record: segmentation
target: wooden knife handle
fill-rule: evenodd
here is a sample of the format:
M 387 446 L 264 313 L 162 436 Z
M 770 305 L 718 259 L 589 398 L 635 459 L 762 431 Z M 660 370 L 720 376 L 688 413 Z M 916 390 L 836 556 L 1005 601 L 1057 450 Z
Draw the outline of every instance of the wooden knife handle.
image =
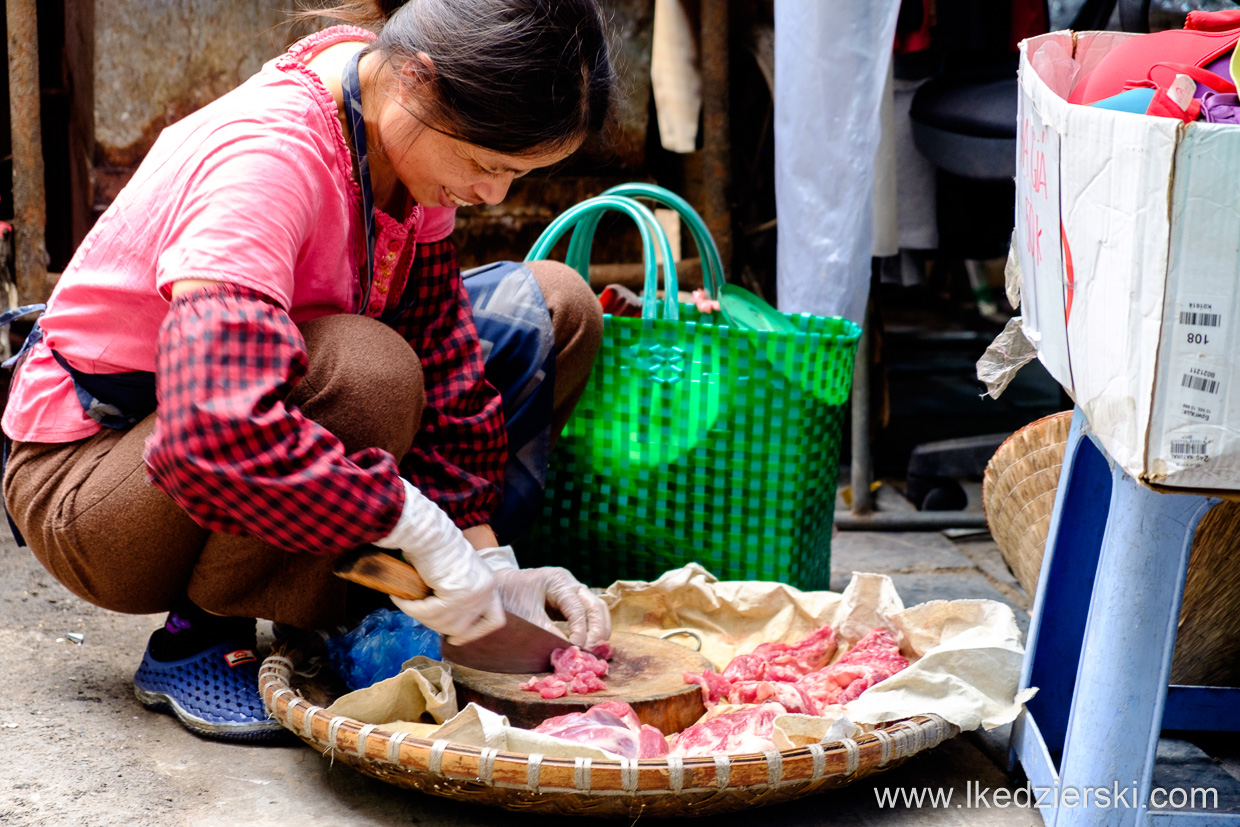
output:
M 364 547 L 343 556 L 335 566 L 334 573 L 344 579 L 393 596 L 409 600 L 419 600 L 428 597 L 432 592 L 413 567 L 405 561 L 372 547 Z

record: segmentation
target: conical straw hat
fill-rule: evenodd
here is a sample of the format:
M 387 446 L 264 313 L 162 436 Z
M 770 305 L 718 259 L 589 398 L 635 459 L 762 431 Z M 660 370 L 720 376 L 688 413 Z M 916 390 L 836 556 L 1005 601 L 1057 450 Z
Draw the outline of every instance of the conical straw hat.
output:
M 1035 592 L 1072 416 L 1071 410 L 1042 418 L 1017 431 L 1001 445 L 986 467 L 983 478 L 983 508 L 995 543 L 1020 584 L 1031 597 Z

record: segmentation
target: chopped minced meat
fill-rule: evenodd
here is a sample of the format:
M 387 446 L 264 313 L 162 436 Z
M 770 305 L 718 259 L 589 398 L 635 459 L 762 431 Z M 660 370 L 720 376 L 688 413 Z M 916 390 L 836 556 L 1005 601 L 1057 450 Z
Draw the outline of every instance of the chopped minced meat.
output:
M 576 646 L 556 650 L 552 653 L 550 661 L 553 671 L 551 675 L 532 678 L 520 686 L 522 690 L 537 691 L 545 699 L 560 698 L 569 693 L 584 694 L 605 690 L 606 685 L 601 678 L 606 674 L 608 666 L 607 661 L 613 654 L 609 644 L 604 643 L 589 651 L 585 651 Z

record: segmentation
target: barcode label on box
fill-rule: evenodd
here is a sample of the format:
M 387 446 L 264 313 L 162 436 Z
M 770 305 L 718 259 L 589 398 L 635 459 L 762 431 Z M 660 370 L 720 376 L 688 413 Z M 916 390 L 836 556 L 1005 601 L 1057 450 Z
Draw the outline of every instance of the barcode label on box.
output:
M 1201 425 L 1214 425 L 1224 418 L 1228 403 L 1230 373 L 1226 366 L 1218 364 L 1211 360 L 1202 360 L 1199 354 L 1178 366 L 1180 381 L 1174 397 L 1167 399 L 1171 406 L 1167 413 L 1175 412 L 1183 422 Z M 1198 429 L 1196 436 L 1186 437 L 1179 433 L 1165 436 L 1165 445 L 1179 445 L 1181 451 L 1169 457 L 1178 460 L 1190 459 L 1198 455 L 1189 450 L 1193 439 L 1204 439 Z M 1188 440 L 1181 444 L 1175 440 Z
M 1199 294 L 1185 297 L 1175 303 L 1173 314 L 1169 319 L 1169 343 L 1177 361 L 1185 358 L 1196 359 L 1202 357 L 1224 357 L 1228 352 L 1227 343 L 1231 321 L 1229 314 L 1231 303 L 1227 297 Z M 1204 390 L 1204 383 L 1197 383 L 1196 390 Z M 1193 387 L 1186 381 L 1182 387 Z
M 1160 416 L 1157 456 L 1183 471 L 1214 462 L 1236 450 L 1225 425 L 1235 404 L 1231 397 L 1240 394 L 1240 386 L 1233 381 L 1231 351 L 1232 328 L 1236 322 L 1232 297 L 1215 292 L 1199 292 L 1199 287 L 1191 292 L 1181 292 L 1173 306 L 1169 307 L 1162 342 L 1168 352 Z
M 1185 325 L 1209 327 L 1219 327 L 1221 324 L 1221 314 L 1201 311 L 1180 310 L 1178 319 L 1179 323 Z
M 1196 439 L 1189 436 L 1172 439 L 1169 446 L 1171 457 L 1178 459 L 1208 459 L 1208 441 L 1204 439 Z
M 1217 394 L 1219 390 L 1219 381 L 1200 376 L 1195 376 L 1188 374 L 1183 374 L 1181 386 L 1192 390 L 1203 391 L 1210 394 Z

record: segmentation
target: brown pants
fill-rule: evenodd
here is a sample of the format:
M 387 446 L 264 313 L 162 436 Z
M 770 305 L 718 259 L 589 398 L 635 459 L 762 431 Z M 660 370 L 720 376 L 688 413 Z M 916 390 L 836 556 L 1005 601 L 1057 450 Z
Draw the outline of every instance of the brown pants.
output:
M 154 426 L 154 414 L 129 431 L 106 430 L 72 444 L 13 443 L 3 482 L 8 511 L 42 565 L 74 594 L 98 606 L 124 613 L 164 612 L 183 595 L 213 613 L 242 617 L 259 617 L 306 628 L 321 628 L 344 619 L 346 583 L 332 574 L 334 556 L 290 553 L 250 537 L 209 532 L 196 524 L 168 496 L 147 481 L 142 449 Z M 300 325 L 310 357 L 307 375 L 287 400 L 340 438 L 349 452 L 377 446 L 401 457 L 411 446 L 425 402 L 420 362 L 406 342 L 387 326 L 362 316 L 335 315 Z M 556 373 L 553 394 L 553 435 L 562 428 L 586 384 L 602 335 L 602 308 L 584 280 L 570 268 L 552 261 L 530 264 L 549 308 L 556 342 Z

